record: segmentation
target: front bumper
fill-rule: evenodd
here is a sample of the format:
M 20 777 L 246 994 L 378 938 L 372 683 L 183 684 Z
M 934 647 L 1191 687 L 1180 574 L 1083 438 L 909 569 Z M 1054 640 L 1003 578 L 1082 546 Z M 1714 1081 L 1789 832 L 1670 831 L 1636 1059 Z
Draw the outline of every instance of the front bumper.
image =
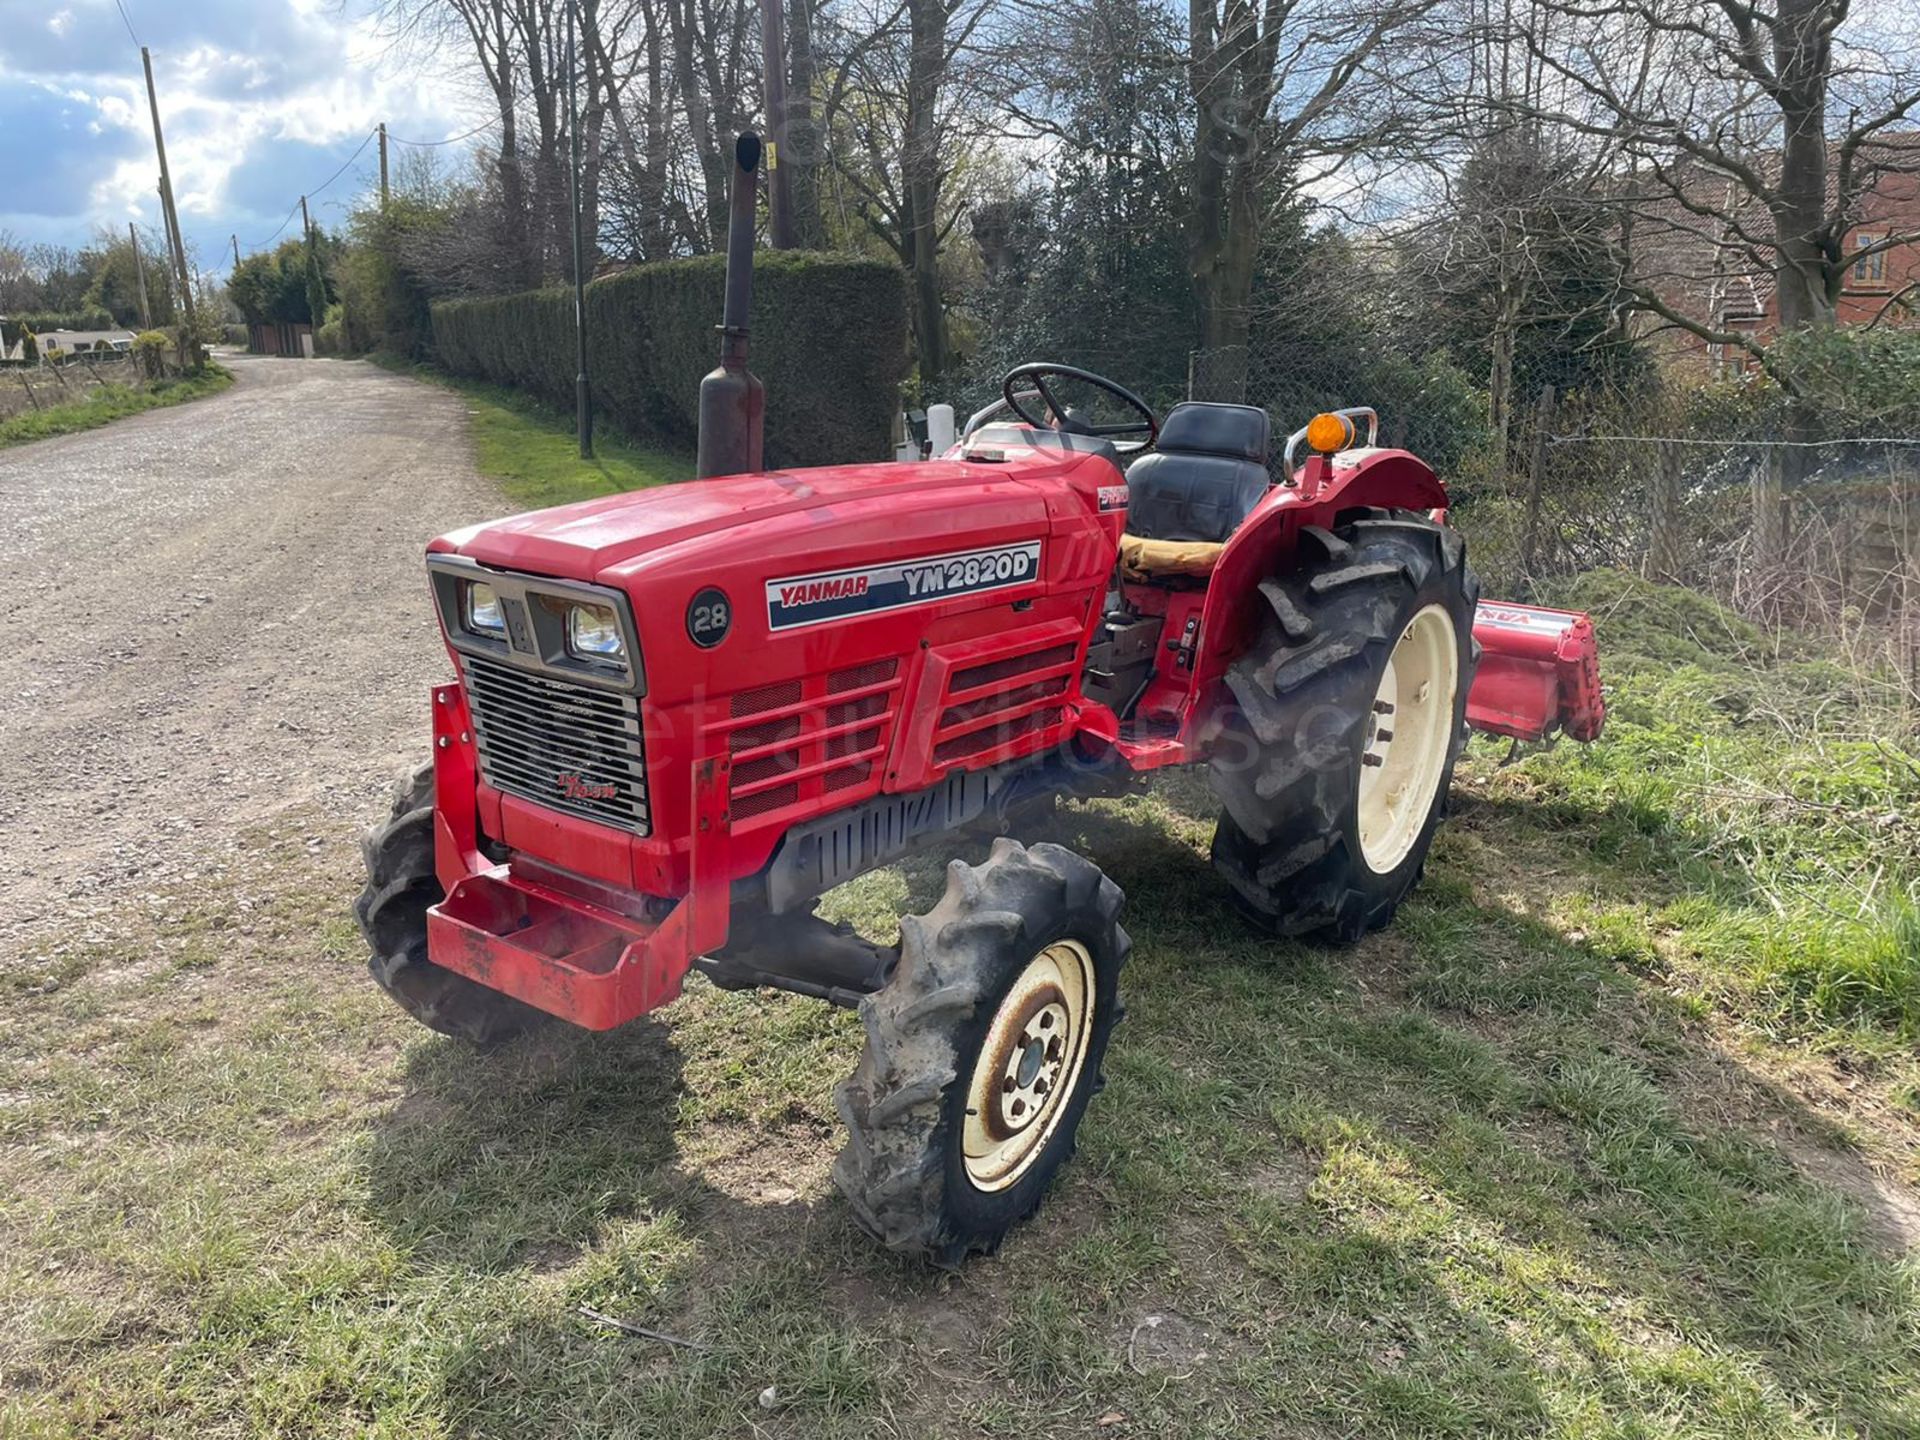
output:
M 460 685 L 445 685 L 434 690 L 436 871 L 447 895 L 428 912 L 428 954 L 431 962 L 588 1030 L 612 1029 L 675 999 L 694 958 L 724 946 L 729 926 L 729 889 L 717 865 L 727 839 L 729 763 L 725 752 L 697 760 L 692 781 L 696 821 L 689 864 L 692 885 L 655 921 L 607 903 L 630 898 L 554 872 L 517 873 L 511 864 L 495 864 L 481 852 L 476 803 L 479 775 L 470 716 Z

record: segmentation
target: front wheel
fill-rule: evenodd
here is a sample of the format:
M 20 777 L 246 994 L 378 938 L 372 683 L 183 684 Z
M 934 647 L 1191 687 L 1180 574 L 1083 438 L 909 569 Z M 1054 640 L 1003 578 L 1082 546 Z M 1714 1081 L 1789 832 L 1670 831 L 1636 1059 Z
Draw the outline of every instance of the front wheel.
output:
M 427 911 L 444 897 L 434 864 L 433 767 L 428 761 L 397 783 L 388 823 L 371 829 L 361 842 L 368 880 L 354 907 L 355 918 L 370 949 L 369 970 L 376 983 L 411 1017 L 439 1033 L 482 1047 L 498 1045 L 546 1022 L 540 1011 L 435 964 L 428 958 Z
M 1259 638 L 1226 677 L 1238 706 L 1225 720 L 1210 765 L 1212 784 L 1223 805 L 1211 852 L 1243 916 L 1265 931 L 1349 941 L 1386 924 L 1418 878 L 1438 824 L 1465 730 L 1465 706 L 1478 651 L 1471 632 L 1479 591 L 1457 534 L 1417 513 L 1368 508 L 1345 517 L 1332 529 L 1303 530 L 1301 563 L 1290 573 L 1260 585 L 1264 614 Z
M 925 917 L 903 917 L 900 957 L 888 985 L 860 1005 L 868 1042 L 858 1068 L 835 1096 L 850 1135 L 833 1173 L 861 1227 L 890 1248 L 952 1268 L 972 1253 L 993 1251 L 1011 1228 L 1036 1210 L 1057 1171 L 1071 1154 L 1086 1105 L 1103 1084 L 1101 1066 L 1113 1025 L 1121 1017 L 1117 980 L 1131 943 L 1118 922 L 1123 895 L 1091 862 L 1056 845 L 1023 846 L 1002 838 L 981 867 L 953 862 L 942 901 Z

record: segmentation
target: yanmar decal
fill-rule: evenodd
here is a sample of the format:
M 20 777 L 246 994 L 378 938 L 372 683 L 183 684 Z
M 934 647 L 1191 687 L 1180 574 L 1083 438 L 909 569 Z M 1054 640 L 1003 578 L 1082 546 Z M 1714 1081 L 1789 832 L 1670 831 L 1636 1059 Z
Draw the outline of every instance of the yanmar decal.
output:
M 1042 543 L 1037 540 L 1013 545 L 922 558 L 893 564 L 858 568 L 768 581 L 765 586 L 769 628 L 775 631 L 853 616 L 889 610 L 1026 583 L 1038 577 Z
M 1124 485 L 1104 486 L 1098 488 L 1098 509 L 1103 512 L 1127 508 L 1129 504 L 1129 486 Z

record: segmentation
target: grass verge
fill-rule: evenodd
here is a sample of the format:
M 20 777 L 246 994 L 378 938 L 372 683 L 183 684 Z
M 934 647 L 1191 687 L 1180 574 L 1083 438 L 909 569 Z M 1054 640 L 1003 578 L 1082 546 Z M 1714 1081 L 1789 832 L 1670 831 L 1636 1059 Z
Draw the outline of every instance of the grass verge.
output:
M 376 365 L 457 391 L 466 401 L 478 470 L 497 481 L 513 502 L 529 510 L 687 479 L 694 473 L 693 456 L 630 440 L 602 423 L 595 428 L 593 460 L 579 458 L 572 414 L 563 416 L 537 399 L 510 388 L 450 375 L 438 369 L 388 356 L 374 356 Z
M 232 372 L 211 363 L 202 374 L 130 385 L 112 381 L 93 390 L 85 398 L 16 415 L 0 423 L 0 448 L 94 428 L 149 410 L 184 403 L 223 391 L 233 383 Z

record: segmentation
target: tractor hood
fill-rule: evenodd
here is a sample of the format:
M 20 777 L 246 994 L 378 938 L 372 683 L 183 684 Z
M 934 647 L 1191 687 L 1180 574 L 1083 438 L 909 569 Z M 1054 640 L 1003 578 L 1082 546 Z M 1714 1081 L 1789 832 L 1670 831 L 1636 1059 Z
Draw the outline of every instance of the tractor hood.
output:
M 1120 480 L 1109 462 L 1096 455 L 1047 449 L 1009 449 L 998 462 L 960 460 L 825 467 L 689 481 L 509 517 L 445 535 L 428 547 L 436 553 L 456 553 L 489 567 L 631 588 L 644 578 L 731 568 L 746 554 L 778 567 L 796 559 L 830 558 L 858 564 L 874 554 L 910 556 L 917 548 L 996 543 L 1016 537 L 1035 538 L 1049 529 L 1052 512 L 1085 514 L 1097 507 L 1097 488 Z

